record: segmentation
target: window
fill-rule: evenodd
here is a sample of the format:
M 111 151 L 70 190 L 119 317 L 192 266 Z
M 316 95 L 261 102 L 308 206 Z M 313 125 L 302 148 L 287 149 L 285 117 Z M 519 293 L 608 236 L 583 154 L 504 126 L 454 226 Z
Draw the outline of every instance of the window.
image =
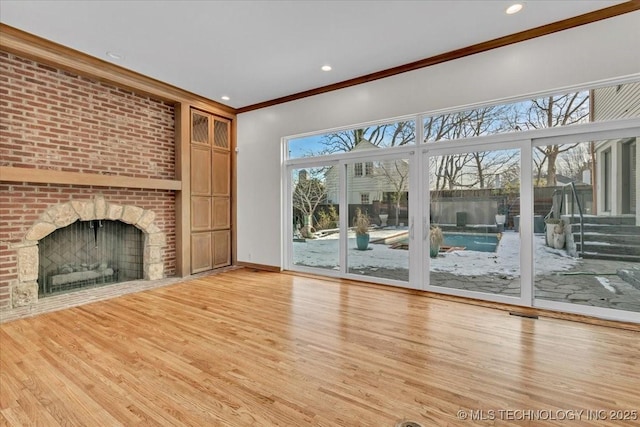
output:
M 380 148 L 396 147 L 415 143 L 415 138 L 416 121 L 412 119 L 404 121 L 378 123 L 356 128 L 340 130 L 334 132 L 289 139 L 287 143 L 288 158 L 292 159 L 350 152 L 354 150 L 374 150 Z
M 615 90 L 615 86 L 597 89 L 596 92 L 586 90 L 575 92 L 552 95 L 531 99 L 527 99 L 507 104 L 502 104 L 483 106 L 470 110 L 447 113 L 425 117 L 423 121 L 423 142 L 434 142 L 444 140 L 454 140 L 479 136 L 563 126 L 589 122 L 590 107 L 589 103 L 597 98 L 600 104 L 614 104 L 613 107 L 619 110 L 623 110 L 624 106 L 637 90 L 640 83 L 636 82 L 631 84 L 623 85 L 627 95 L 613 99 L 611 93 Z M 594 121 L 607 120 L 611 117 L 604 117 L 604 113 L 594 111 Z M 633 113 L 625 113 L 624 117 L 618 113 L 614 118 L 633 117 Z
M 422 142 L 451 141 L 475 137 L 586 123 L 591 121 L 595 122 L 638 117 L 638 108 L 629 108 L 637 101 L 640 90 L 640 81 L 572 92 L 559 93 L 499 104 L 478 106 L 472 109 L 459 111 L 450 111 L 426 116 L 420 121 L 409 119 L 365 125 L 332 132 L 287 139 L 288 158 L 293 159 L 345 153 L 355 150 L 371 150 L 416 144 L 416 126 L 422 125 Z
M 365 175 L 368 176 L 372 176 L 373 174 L 373 162 L 366 162 L 365 165 Z
M 360 199 L 361 204 L 368 204 L 370 203 L 369 198 L 369 193 L 361 193 L 360 196 L 361 201 Z
M 354 176 L 363 176 L 363 168 L 362 163 L 355 163 L 354 166 Z

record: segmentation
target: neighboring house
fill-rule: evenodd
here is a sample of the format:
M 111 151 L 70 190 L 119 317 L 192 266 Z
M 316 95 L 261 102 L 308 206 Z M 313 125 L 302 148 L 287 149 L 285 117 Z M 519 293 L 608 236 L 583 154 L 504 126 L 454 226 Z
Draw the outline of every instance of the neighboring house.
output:
M 640 225 L 640 188 L 638 184 L 638 169 L 640 169 L 640 159 L 637 154 L 637 137 L 618 139 L 595 142 L 596 166 L 597 214 L 606 216 L 619 215 L 636 215 L 636 225 Z M 592 121 L 601 121 L 640 117 L 640 82 L 592 90 Z
M 402 193 L 402 198 L 406 201 L 406 194 L 408 190 L 409 170 L 408 162 L 404 160 L 387 160 L 383 161 L 370 161 L 349 163 L 347 167 L 347 201 L 348 205 L 359 204 L 365 205 L 371 204 L 375 201 L 391 201 L 396 194 Z M 332 167 L 325 172 L 328 203 L 338 204 L 339 199 L 339 167 Z M 379 149 L 379 147 L 363 139 L 351 151 Z

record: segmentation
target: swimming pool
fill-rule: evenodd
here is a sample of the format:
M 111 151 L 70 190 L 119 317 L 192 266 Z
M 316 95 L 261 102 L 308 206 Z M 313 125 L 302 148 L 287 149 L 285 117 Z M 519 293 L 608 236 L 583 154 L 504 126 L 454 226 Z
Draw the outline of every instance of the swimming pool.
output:
M 499 239 L 496 234 L 474 233 L 460 233 L 444 232 L 444 241 L 442 246 L 449 247 L 464 247 L 466 250 L 484 252 L 495 252 L 499 243 Z M 391 243 L 399 243 L 407 245 L 409 242 L 408 236 L 404 236 L 400 239 L 395 240 Z
M 454 233 L 444 232 L 444 246 L 448 246 L 465 247 L 466 250 L 485 252 L 495 252 L 497 248 L 499 240 L 496 234 L 470 233 Z

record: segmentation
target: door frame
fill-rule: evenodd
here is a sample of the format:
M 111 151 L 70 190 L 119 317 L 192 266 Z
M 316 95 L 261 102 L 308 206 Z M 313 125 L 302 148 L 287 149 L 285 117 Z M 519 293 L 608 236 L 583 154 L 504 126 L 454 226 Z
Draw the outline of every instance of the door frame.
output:
M 531 139 L 515 139 L 500 144 L 481 142 L 472 143 L 461 146 L 456 144 L 430 146 L 422 148 L 421 179 L 424 190 L 420 192 L 423 215 L 422 222 L 425 229 L 429 223 L 431 196 L 428 168 L 430 164 L 430 158 L 438 156 L 460 154 L 483 151 L 520 150 L 520 207 L 521 217 L 523 212 L 529 212 L 530 220 L 520 220 L 520 250 L 519 254 L 520 266 L 520 297 L 509 296 L 437 286 L 430 283 L 430 276 L 431 258 L 425 256 L 421 271 L 422 290 L 443 294 L 522 306 L 531 306 L 532 300 L 531 287 L 522 285 L 530 282 L 532 275 L 533 243 L 533 196 L 531 166 L 532 162 L 531 153 Z M 428 228 L 423 233 L 423 241 L 422 248 L 424 254 L 429 254 Z

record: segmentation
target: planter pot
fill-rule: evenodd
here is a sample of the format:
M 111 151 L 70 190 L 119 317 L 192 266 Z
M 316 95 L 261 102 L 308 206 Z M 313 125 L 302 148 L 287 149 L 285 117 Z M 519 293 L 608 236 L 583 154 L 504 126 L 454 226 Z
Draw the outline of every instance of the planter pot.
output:
M 368 249 L 369 241 L 369 234 L 365 234 L 363 235 L 356 235 L 356 241 L 357 249 L 362 250 L 366 250 Z
M 565 245 L 565 239 L 566 241 L 565 234 L 563 233 L 555 233 L 554 231 L 553 236 L 553 247 L 556 249 L 563 249 Z
M 381 222 L 381 227 L 385 227 L 387 226 L 388 214 L 379 214 L 379 218 Z
M 547 245 L 556 249 L 563 249 L 565 245 L 566 236 L 565 235 L 564 223 L 561 221 L 560 223 L 552 222 L 546 222 L 546 235 Z
M 553 247 L 553 239 L 554 229 L 556 224 L 552 223 L 546 223 L 546 242 L 547 246 L 552 247 Z
M 440 247 L 439 245 L 430 245 L 430 256 L 431 258 L 435 258 L 438 256 Z
M 501 214 L 497 214 L 496 213 L 495 218 L 496 225 L 504 225 L 506 221 L 506 215 Z

